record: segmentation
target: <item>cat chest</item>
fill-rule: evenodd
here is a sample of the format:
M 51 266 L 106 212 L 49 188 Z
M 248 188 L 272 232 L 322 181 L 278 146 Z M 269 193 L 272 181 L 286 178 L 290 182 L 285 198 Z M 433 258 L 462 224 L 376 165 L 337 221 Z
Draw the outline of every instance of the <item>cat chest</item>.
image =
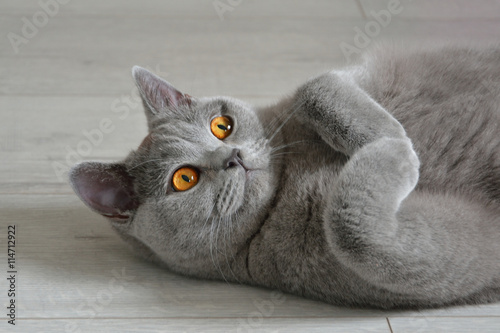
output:
M 295 191 L 288 190 L 283 197 L 283 201 L 276 206 L 276 212 L 263 227 L 250 246 L 248 260 L 248 268 L 249 274 L 254 283 L 296 294 L 333 303 L 341 303 L 346 301 L 346 295 L 352 296 L 357 295 L 367 288 L 372 289 L 355 274 L 338 261 L 328 243 L 323 229 L 324 219 L 324 207 L 329 193 L 319 183 L 317 187 L 295 187 Z M 319 182 L 323 179 L 319 177 L 315 179 Z
M 314 270 L 324 259 L 331 260 L 331 254 L 326 241 L 323 230 L 323 210 L 330 191 L 328 179 L 335 177 L 336 173 L 323 170 L 318 170 L 307 173 L 296 171 L 289 171 L 287 182 L 282 190 L 280 199 L 270 214 L 269 218 L 264 224 L 259 234 L 250 245 L 249 268 L 252 277 L 260 283 L 271 284 L 291 280 L 304 278 Z

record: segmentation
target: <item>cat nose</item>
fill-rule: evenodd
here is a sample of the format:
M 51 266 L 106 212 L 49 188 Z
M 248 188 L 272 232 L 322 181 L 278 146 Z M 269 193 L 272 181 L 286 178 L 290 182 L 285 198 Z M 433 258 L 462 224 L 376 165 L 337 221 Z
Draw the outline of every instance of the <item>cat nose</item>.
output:
M 235 148 L 235 149 L 232 150 L 230 157 L 226 160 L 224 164 L 225 168 L 226 169 L 238 166 L 244 166 L 240 154 L 240 150 Z

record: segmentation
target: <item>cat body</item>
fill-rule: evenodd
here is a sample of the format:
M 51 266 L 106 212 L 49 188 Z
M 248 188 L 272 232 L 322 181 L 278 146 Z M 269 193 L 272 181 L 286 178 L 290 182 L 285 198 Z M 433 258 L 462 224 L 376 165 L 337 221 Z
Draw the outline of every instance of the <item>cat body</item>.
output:
M 495 48 L 476 50 L 450 47 L 417 52 L 403 51 L 391 48 L 374 51 L 361 64 L 321 75 L 309 81 L 274 106 L 254 108 L 240 101 L 224 97 L 196 99 L 181 93 L 166 82 L 142 69 L 136 67 L 133 72 L 144 102 L 150 133 L 138 149 L 130 154 L 122 163 L 108 164 L 89 162 L 77 165 L 70 174 L 74 189 L 87 205 L 110 220 L 113 227 L 139 253 L 181 274 L 265 286 L 339 305 L 391 308 L 421 308 L 496 301 L 500 299 L 500 120 L 500 50 Z M 172 188 L 173 176 L 185 166 L 193 169 L 199 177 L 195 186 L 183 192 Z M 220 114 L 231 119 L 232 133 L 222 140 L 213 135 L 210 125 Z

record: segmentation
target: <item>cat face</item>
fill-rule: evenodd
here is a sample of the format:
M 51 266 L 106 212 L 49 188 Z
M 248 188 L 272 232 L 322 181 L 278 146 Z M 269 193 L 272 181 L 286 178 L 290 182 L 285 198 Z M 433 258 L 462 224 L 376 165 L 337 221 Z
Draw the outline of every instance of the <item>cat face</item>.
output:
M 148 121 L 149 133 L 139 148 L 128 156 L 123 163 L 109 164 L 90 162 L 80 164 L 74 167 L 70 175 L 74 190 L 89 207 L 108 218 L 116 230 L 139 251 L 148 256 L 152 255 L 175 270 L 193 274 L 198 270 L 207 271 L 207 266 L 217 266 L 218 261 L 227 261 L 227 256 L 221 254 L 235 253 L 259 227 L 259 222 L 272 195 L 276 180 L 271 161 L 269 143 L 264 134 L 265 129 L 254 109 L 242 102 L 228 98 L 193 98 L 178 91 L 168 83 L 143 69 L 135 67 L 133 73 L 143 100 Z

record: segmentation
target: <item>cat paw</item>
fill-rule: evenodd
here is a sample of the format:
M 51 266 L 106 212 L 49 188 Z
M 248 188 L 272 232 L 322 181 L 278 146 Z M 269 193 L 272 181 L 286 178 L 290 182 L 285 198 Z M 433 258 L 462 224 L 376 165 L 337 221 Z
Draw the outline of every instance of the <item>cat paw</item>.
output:
M 388 137 L 380 139 L 377 143 L 379 152 L 383 162 L 381 167 L 386 169 L 386 175 L 394 185 L 397 190 L 398 197 L 402 200 L 407 197 L 410 192 L 414 189 L 418 182 L 420 161 L 416 153 L 413 148 L 412 142 L 408 139 L 401 139 L 387 138 Z

